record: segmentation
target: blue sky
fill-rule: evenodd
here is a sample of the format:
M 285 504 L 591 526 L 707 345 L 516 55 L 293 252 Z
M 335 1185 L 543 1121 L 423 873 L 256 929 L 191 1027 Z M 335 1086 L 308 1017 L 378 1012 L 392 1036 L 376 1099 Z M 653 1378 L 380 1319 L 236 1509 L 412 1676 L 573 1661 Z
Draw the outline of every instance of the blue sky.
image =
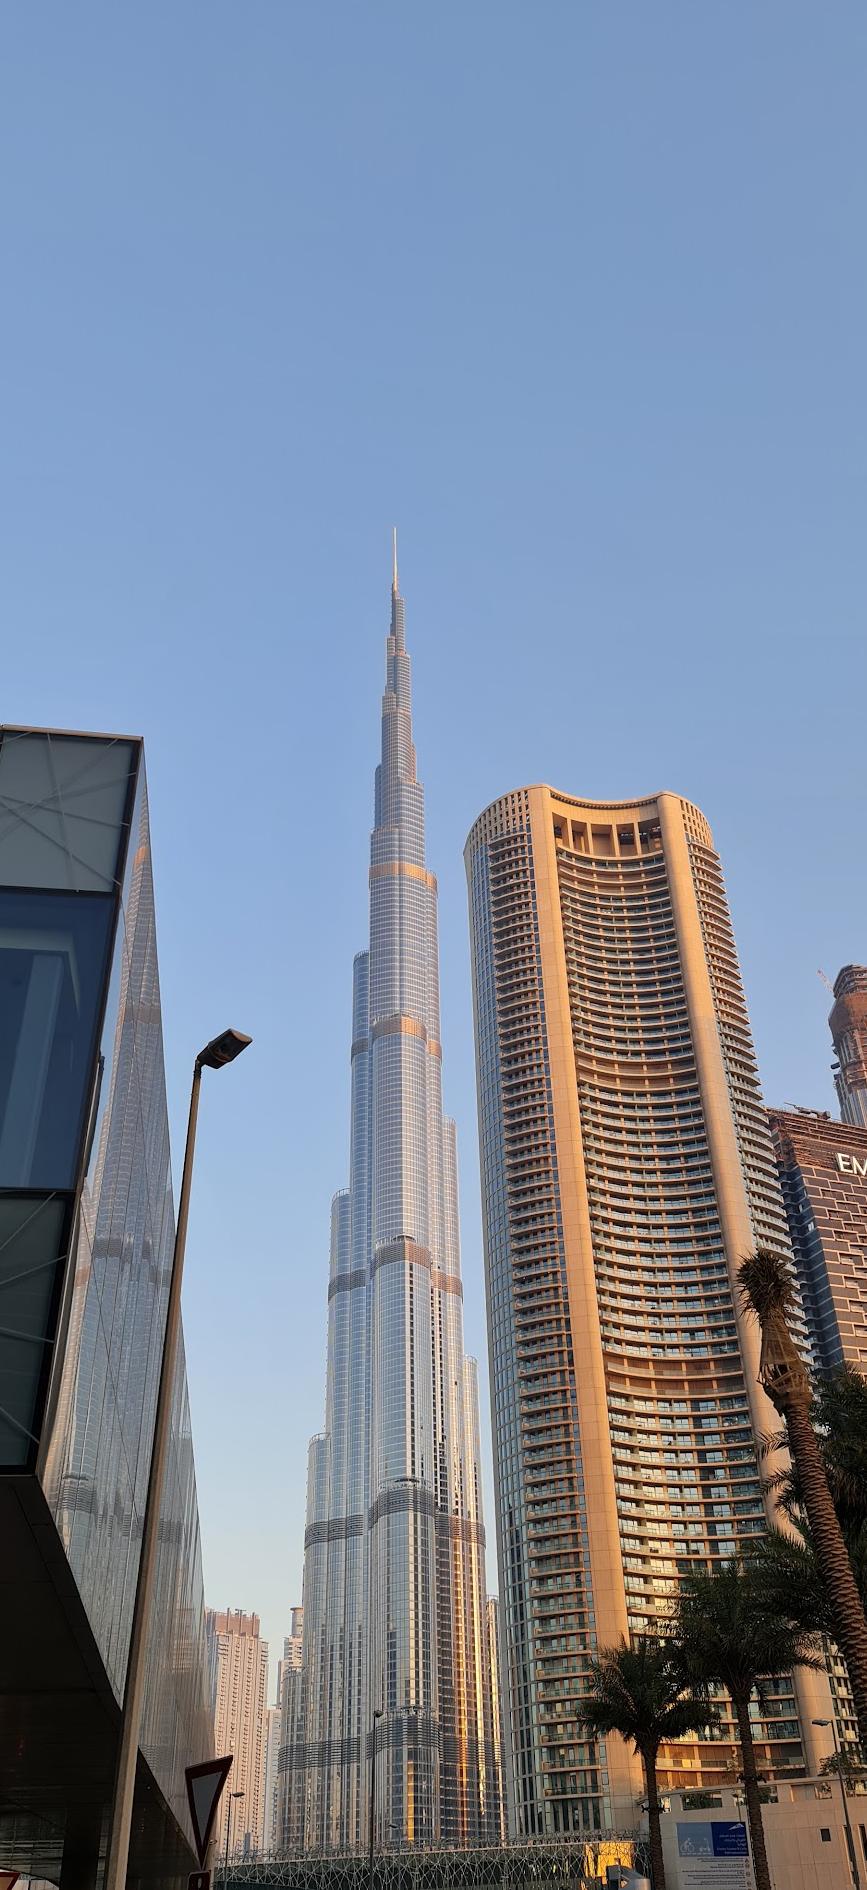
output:
M 439 874 L 446 1097 L 461 1139 L 468 1344 L 485 1358 L 463 842 L 477 812 L 502 790 L 536 780 L 599 798 L 674 787 L 703 806 L 723 856 L 767 1096 L 832 1108 L 826 996 L 815 973 L 867 955 L 863 835 L 867 461 L 867 17 L 855 0 L 690 6 L 663 0 L 446 0 L 436 8 L 369 0 L 57 5 L 7 7 L 0 34 L 2 719 L 143 732 L 151 787 L 167 1056 L 177 1176 L 190 1062 L 199 1043 L 230 1022 L 253 1033 L 256 1045 L 204 1098 L 185 1300 L 208 1599 L 258 1610 L 276 1651 L 300 1592 L 306 1440 L 322 1421 L 329 1198 L 346 1179 L 351 959 L 366 933 L 366 866 L 388 606 L 390 525 L 398 522 L 432 867 Z

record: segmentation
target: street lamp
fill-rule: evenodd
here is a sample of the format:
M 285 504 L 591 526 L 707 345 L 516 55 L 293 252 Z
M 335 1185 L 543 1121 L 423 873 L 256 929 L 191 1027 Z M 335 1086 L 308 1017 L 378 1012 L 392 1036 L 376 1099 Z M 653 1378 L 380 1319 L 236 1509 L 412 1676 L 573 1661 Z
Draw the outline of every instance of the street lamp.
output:
M 748 1859 L 752 1867 L 752 1873 L 754 1877 L 754 1869 L 752 1857 L 752 1848 L 749 1821 L 749 1815 L 745 1793 L 735 1792 L 733 1795 L 735 1804 L 744 1815 L 740 1821 L 743 1825 Z M 741 1779 L 743 1775 L 739 1774 L 737 1778 Z
M 104 1890 L 125 1890 L 126 1883 L 145 1672 L 145 1653 L 155 1579 L 159 1521 L 170 1432 L 172 1396 L 180 1327 L 181 1291 L 202 1068 L 219 1069 L 233 1061 L 253 1040 L 231 1028 L 209 1042 L 195 1060 L 165 1329 L 163 1337 L 161 1367 L 123 1702 L 121 1732 L 114 1786 Z
M 812 1724 L 819 1727 L 831 1729 L 834 1748 L 835 1764 L 841 1791 L 851 1873 L 854 1881 L 855 1890 L 861 1890 L 860 1878 L 848 1807 L 848 1802 L 835 1720 L 825 1718 L 813 1718 Z
M 230 1793 L 228 1797 L 227 1816 L 227 1832 L 224 1874 L 224 1883 L 228 1882 L 230 1851 L 230 1847 L 232 1816 L 232 1807 L 233 1801 L 244 1798 L 246 1792 L 242 1789 Z
M 374 1880 L 374 1822 L 375 1800 L 376 1760 L 376 1724 L 383 1716 L 383 1708 L 373 1709 L 371 1761 L 370 1801 L 369 1814 L 369 1890 L 373 1890 Z

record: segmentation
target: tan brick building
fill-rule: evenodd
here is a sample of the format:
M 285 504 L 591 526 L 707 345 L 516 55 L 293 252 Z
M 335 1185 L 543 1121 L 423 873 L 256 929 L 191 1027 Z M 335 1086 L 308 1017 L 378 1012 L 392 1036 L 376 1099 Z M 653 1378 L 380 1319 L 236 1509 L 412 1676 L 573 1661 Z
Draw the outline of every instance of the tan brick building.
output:
M 215 1744 L 218 1755 L 233 1753 L 234 1761 L 224 1794 L 217 1848 L 224 1853 L 231 1828 L 230 1847 L 232 1856 L 262 1849 L 265 1835 L 265 1784 L 268 1700 L 268 1644 L 260 1638 L 260 1617 L 237 1610 L 220 1611 L 206 1610 L 206 1625 L 211 1653 L 214 1695 Z
M 826 1371 L 845 1363 L 867 1371 L 867 1130 L 806 1108 L 768 1113 L 787 1213 L 817 1365 Z

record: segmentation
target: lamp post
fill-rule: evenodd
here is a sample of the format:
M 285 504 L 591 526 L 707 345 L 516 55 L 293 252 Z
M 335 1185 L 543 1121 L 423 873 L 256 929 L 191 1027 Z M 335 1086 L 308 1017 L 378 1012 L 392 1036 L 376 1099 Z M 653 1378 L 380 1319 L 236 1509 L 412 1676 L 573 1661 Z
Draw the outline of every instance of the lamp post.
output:
M 224 1878 L 224 1884 L 228 1881 L 230 1852 L 230 1848 L 232 1817 L 232 1809 L 233 1801 L 241 1799 L 246 1795 L 243 1789 L 228 1794 L 227 1821 L 227 1833 Z
M 848 1801 L 842 1768 L 840 1748 L 834 1719 L 816 1718 L 811 1721 L 814 1726 L 831 1729 L 834 1749 L 835 1765 L 841 1790 L 850 1868 L 856 1890 L 861 1890 L 860 1878 L 848 1807 Z
M 748 1813 L 747 1814 L 745 1793 L 737 1792 L 733 1794 L 735 1804 L 743 1815 L 740 1821 L 743 1825 L 751 1878 L 755 1882 L 755 1870 L 753 1862 Z
M 383 1716 L 383 1708 L 373 1710 L 371 1761 L 370 1798 L 369 1817 L 369 1890 L 373 1890 L 374 1880 L 374 1825 L 375 1803 L 376 1759 L 377 1754 L 376 1745 L 376 1724 Z
M 202 1069 L 219 1069 L 231 1062 L 252 1042 L 249 1036 L 230 1029 L 209 1042 L 195 1060 L 175 1239 L 142 1536 L 123 1701 L 121 1732 L 113 1794 L 105 1890 L 125 1890 L 145 1675 L 145 1656 L 155 1580 L 159 1522 L 170 1433 L 172 1397 L 180 1327 L 181 1291 Z

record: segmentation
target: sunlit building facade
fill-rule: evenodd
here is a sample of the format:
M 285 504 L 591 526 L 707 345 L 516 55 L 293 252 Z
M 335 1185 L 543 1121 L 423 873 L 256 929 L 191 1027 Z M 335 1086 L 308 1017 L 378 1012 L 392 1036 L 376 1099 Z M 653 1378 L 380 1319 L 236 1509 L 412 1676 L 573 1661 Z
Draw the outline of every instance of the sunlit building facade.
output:
M 664 1618 L 683 1572 L 724 1558 L 766 1523 L 754 1438 L 779 1426 L 756 1381 L 760 1345 L 733 1286 L 738 1260 L 758 1243 L 790 1251 L 718 855 L 701 811 L 673 794 L 614 804 L 586 803 L 539 786 L 506 795 L 481 814 L 467 842 L 497 1503 L 511 1817 L 519 1835 L 633 1826 L 642 1779 L 621 1741 L 589 1742 L 581 1727 L 580 1704 L 592 1651 Z M 828 1705 L 826 1682 L 775 1686 L 755 1730 L 764 1771 L 801 1770 L 814 1763 L 812 1711 Z M 664 1749 L 661 1770 L 667 1784 L 713 1783 L 737 1767 L 731 1727 L 723 1740 Z
M 370 863 L 370 945 L 354 962 L 350 1183 L 332 1204 L 325 1432 L 311 1442 L 305 1553 L 301 1736 L 295 1743 L 289 1802 L 303 1801 L 302 1834 L 305 1847 L 350 1848 L 366 1843 L 372 1742 L 376 1738 L 375 1839 L 380 1844 L 471 1844 L 497 1836 L 498 1816 L 487 1653 L 476 1365 L 464 1355 L 454 1125 L 442 1116 L 436 886 L 425 860 L 423 788 L 417 778 L 411 716 L 410 667 L 395 565 Z
M 232 1855 L 247 1855 L 270 1842 L 271 1822 L 266 1800 L 269 1725 L 268 1690 L 268 1644 L 260 1638 L 260 1617 L 237 1610 L 208 1610 L 206 1620 L 213 1684 L 215 1751 L 233 1754 L 233 1766 L 221 1807 L 222 1830 L 217 1843 L 225 1855 L 228 1846 Z
M 827 1114 L 803 1108 L 768 1113 L 793 1248 L 817 1367 L 829 1373 L 845 1364 L 867 1372 L 867 1128 L 833 1121 Z

